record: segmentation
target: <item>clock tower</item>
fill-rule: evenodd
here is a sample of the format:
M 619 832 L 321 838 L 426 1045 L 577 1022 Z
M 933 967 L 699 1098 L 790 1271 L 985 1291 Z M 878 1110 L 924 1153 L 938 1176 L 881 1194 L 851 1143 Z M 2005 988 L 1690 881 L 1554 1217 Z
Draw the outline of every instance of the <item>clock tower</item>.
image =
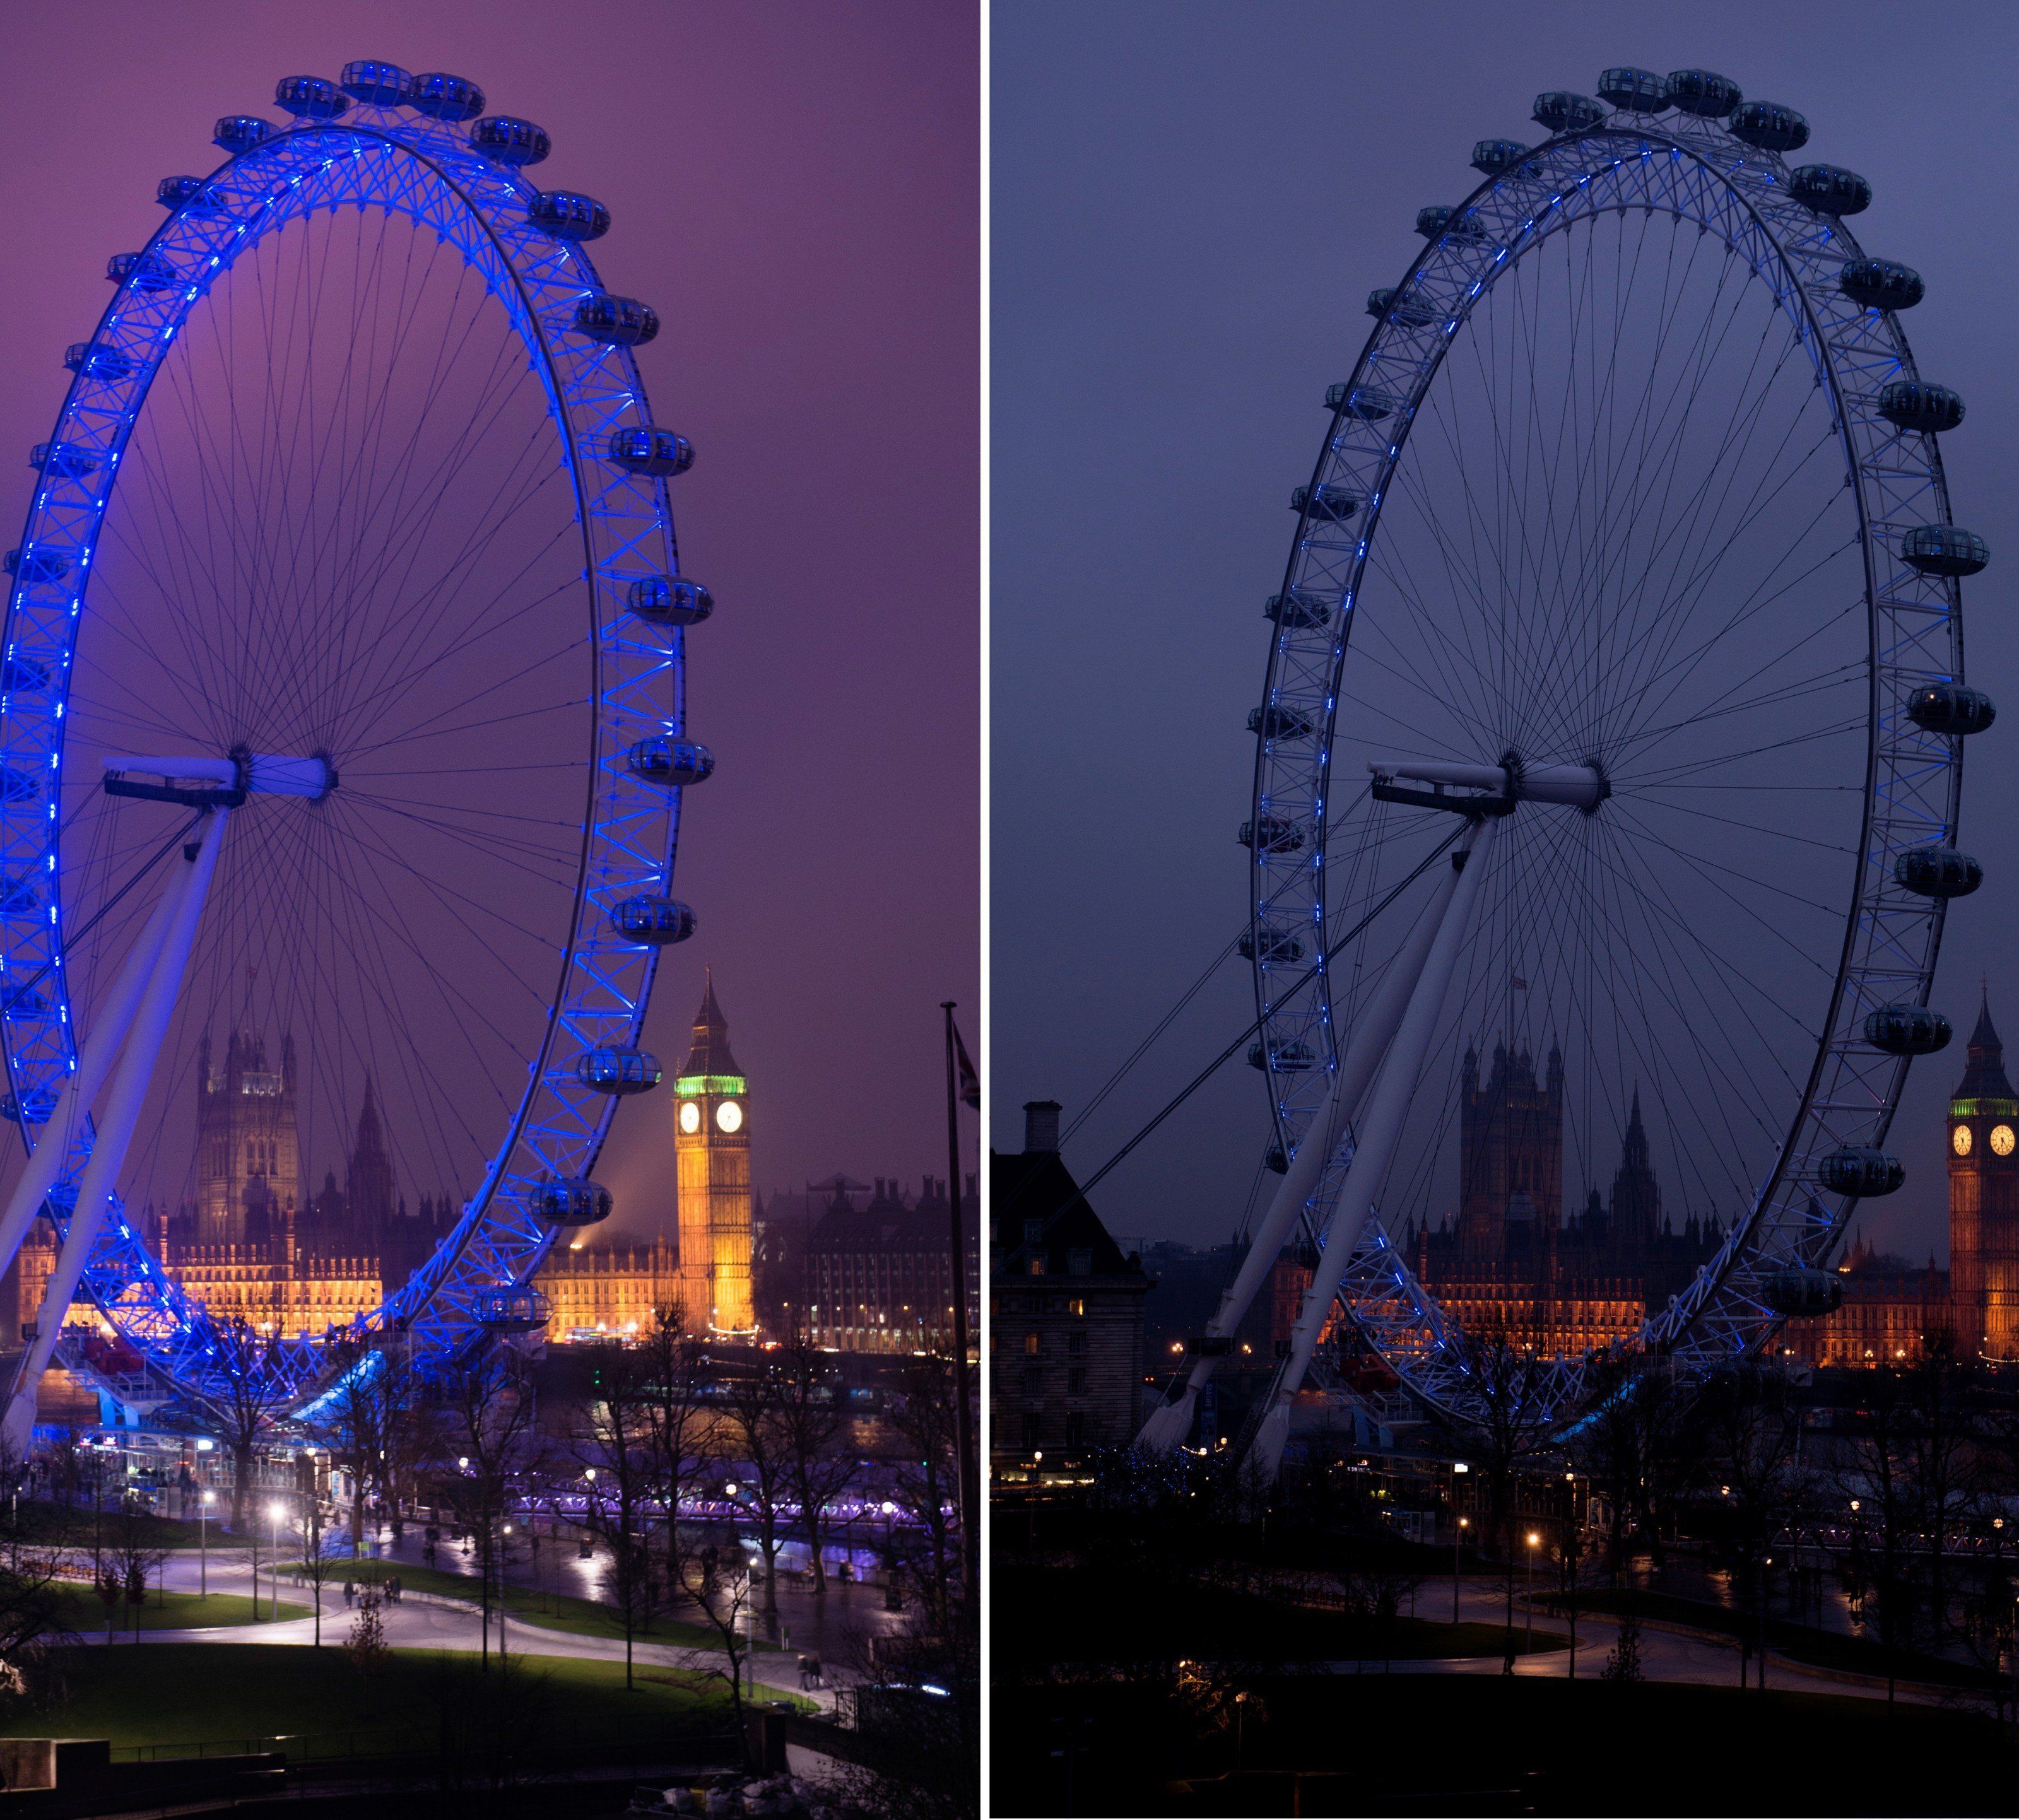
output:
M 685 1324 L 694 1332 L 749 1333 L 756 1329 L 752 1291 L 752 1202 L 747 1083 L 730 1049 L 727 1024 L 713 993 L 711 973 L 694 1021 L 691 1052 L 676 1082 L 676 1142 L 680 1296 Z
M 1966 1069 L 1949 1104 L 1948 1129 L 1952 1304 L 1959 1345 L 1964 1352 L 2001 1358 L 2019 1358 L 2019 1098 L 2005 1071 L 2000 1040 L 1990 1017 L 1987 995 L 1969 1042 Z

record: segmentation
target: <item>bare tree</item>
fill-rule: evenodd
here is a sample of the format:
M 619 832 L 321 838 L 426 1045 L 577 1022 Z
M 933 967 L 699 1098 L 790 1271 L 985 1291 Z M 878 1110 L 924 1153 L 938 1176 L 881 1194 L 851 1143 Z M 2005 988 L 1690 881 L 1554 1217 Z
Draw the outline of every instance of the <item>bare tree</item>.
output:
M 709 1470 L 709 1441 L 719 1419 L 704 1396 L 706 1365 L 700 1342 L 684 1332 L 684 1316 L 677 1302 L 659 1305 L 634 1354 L 639 1378 L 643 1434 L 653 1497 L 665 1514 L 665 1584 L 676 1593 L 682 1584 L 687 1543 L 679 1523 L 680 1506 Z
M 767 1361 L 729 1382 L 726 1405 L 727 1443 L 735 1449 L 738 1490 L 757 1535 L 763 1564 L 767 1612 L 776 1613 L 776 1562 L 783 1545 L 788 1503 L 794 1493 L 792 1438 L 784 1407 L 785 1374 Z
M 513 1485 L 531 1463 L 537 1430 L 537 1405 L 525 1358 L 510 1346 L 493 1343 L 463 1369 L 455 1383 L 446 1413 L 448 1434 L 458 1449 L 456 1470 L 444 1476 L 444 1490 L 459 1520 L 477 1539 L 481 1622 L 480 1666 L 488 1669 L 492 1605 L 503 1603 L 501 1526 L 506 1519 Z M 500 1654 L 503 1651 L 503 1628 L 500 1623 Z
M 1987 1455 L 1984 1446 L 1983 1424 L 1974 1399 L 1978 1370 L 1959 1350 L 1953 1331 L 1945 1327 L 1924 1332 L 1919 1357 L 1906 1368 L 1903 1384 L 1910 1419 L 1907 1437 L 1916 1520 L 1928 1539 L 1929 1608 L 1937 1629 L 1949 1628 L 1947 1537 L 1970 1521 L 1982 1508 L 1988 1490 Z
M 688 1651 L 683 1664 L 701 1679 L 715 1680 L 728 1688 L 738 1731 L 742 1731 L 745 1669 L 751 1651 L 747 1622 L 752 1588 L 748 1572 L 720 1573 L 713 1550 L 686 1555 L 683 1561 L 683 1591 L 702 1617 L 715 1644 L 713 1651 Z
M 1698 1405 L 1708 1445 L 1708 1463 L 1718 1476 L 1715 1497 L 1705 1496 L 1713 1525 L 1735 1561 L 1740 1608 L 1753 1622 L 1742 1638 L 1742 1680 L 1749 1657 L 1757 1650 L 1759 1688 L 1766 1686 L 1766 1573 L 1774 1538 L 1797 1518 L 1809 1499 L 1810 1477 L 1800 1458 L 1801 1409 L 1785 1373 L 1750 1361 L 1716 1375 L 1705 1384 Z
M 263 1332 L 240 1311 L 216 1323 L 217 1347 L 210 1374 L 200 1395 L 217 1422 L 220 1438 L 234 1463 L 230 1526 L 235 1533 L 243 1532 L 245 1499 L 250 1486 L 257 1445 L 292 1399 L 292 1383 L 280 1367 L 280 1343 L 275 1335 Z
M 826 1507 L 858 1477 L 859 1464 L 848 1445 L 849 1427 L 845 1406 L 837 1394 L 834 1374 L 823 1355 L 802 1332 L 785 1343 L 777 1356 L 778 1416 L 788 1458 L 789 1476 L 808 1542 L 815 1593 L 825 1592 L 826 1582 L 821 1548 L 827 1532 Z M 775 1596 L 767 1597 L 767 1606 L 775 1610 Z
M 323 1523 L 321 1509 L 311 1487 L 302 1497 L 295 1525 L 301 1540 L 300 1573 L 310 1586 L 314 1608 L 314 1647 L 320 1648 L 322 1595 L 325 1586 L 339 1571 L 347 1557 L 336 1550 Z
M 1849 1575 L 1862 1601 L 1876 1593 L 1880 1635 L 1887 1651 L 1889 1702 L 1894 1694 L 1894 1651 L 1911 1644 L 1915 1624 L 1907 1559 L 1915 1514 L 1913 1422 L 1901 1372 L 1889 1362 L 1865 1373 L 1857 1403 L 1845 1426 L 1846 1460 L 1836 1489 L 1848 1511 L 1852 1533 Z
M 956 1378 L 949 1360 L 930 1354 L 912 1360 L 901 1370 L 898 1391 L 889 1409 L 889 1421 L 903 1449 L 891 1467 L 894 1500 L 908 1518 L 914 1540 L 901 1560 L 930 1624 L 944 1633 L 955 1622 L 960 1549 L 955 1511 L 958 1492 L 958 1433 L 954 1404 Z
M 585 1484 L 583 1525 L 604 1543 L 611 1561 L 611 1590 L 624 1626 L 627 1690 L 633 1686 L 635 1641 L 638 1630 L 650 1620 L 653 1603 L 649 1545 L 646 1535 L 656 1484 L 648 1360 L 641 1350 L 614 1346 L 604 1350 L 598 1362 L 596 1385 L 590 1401 L 579 1413 L 570 1443 Z

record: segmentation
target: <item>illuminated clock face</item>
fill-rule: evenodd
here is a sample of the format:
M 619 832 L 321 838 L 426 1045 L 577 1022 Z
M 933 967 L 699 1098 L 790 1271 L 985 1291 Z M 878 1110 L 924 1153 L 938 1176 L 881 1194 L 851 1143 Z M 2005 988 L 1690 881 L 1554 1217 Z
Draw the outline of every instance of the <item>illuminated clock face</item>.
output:
M 1999 1157 L 2010 1156 L 2015 1148 L 2015 1134 L 2012 1126 L 2001 1124 L 1994 1128 L 1990 1137 L 1991 1148 Z
M 739 1104 L 732 1100 L 722 1101 L 716 1109 L 716 1121 L 720 1129 L 725 1133 L 733 1133 L 739 1129 L 743 1121 L 742 1110 Z
M 697 1102 L 691 1100 L 682 1104 L 679 1114 L 679 1121 L 681 1131 L 691 1134 L 698 1131 L 700 1126 L 701 1116 L 700 1108 Z
M 1972 1133 L 1969 1126 L 1959 1124 L 1955 1127 L 1952 1135 L 1952 1147 L 1958 1156 L 1966 1156 L 1970 1152 L 1972 1144 Z

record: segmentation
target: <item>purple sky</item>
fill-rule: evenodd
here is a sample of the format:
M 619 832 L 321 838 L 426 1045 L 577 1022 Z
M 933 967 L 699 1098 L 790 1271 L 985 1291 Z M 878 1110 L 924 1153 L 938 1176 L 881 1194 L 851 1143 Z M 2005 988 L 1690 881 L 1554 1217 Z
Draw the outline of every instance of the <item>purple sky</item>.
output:
M 408 6 L 338 2 L 310 9 L 133 5 L 17 12 L 0 85 L 0 150 L 38 217 L 31 266 L 9 288 L 0 374 L 0 444 L 20 451 L 13 513 L 26 508 L 28 447 L 46 436 L 63 393 L 62 348 L 87 335 L 107 301 L 103 262 L 154 230 L 158 179 L 212 168 L 212 121 L 227 111 L 280 115 L 274 82 L 368 56 L 468 75 L 484 87 L 490 109 L 538 121 L 556 147 L 538 178 L 604 199 L 616 223 L 594 255 L 611 287 L 654 304 L 665 327 L 640 360 L 657 417 L 693 440 L 700 457 L 673 492 L 684 566 L 713 589 L 717 614 L 690 642 L 690 726 L 717 754 L 717 776 L 689 796 L 675 890 L 698 908 L 701 933 L 663 965 L 647 1038 L 672 1067 L 683 1060 L 704 966 L 710 966 L 753 1091 L 754 1173 L 767 1190 L 829 1173 L 944 1173 L 938 1001 L 976 1002 L 977 40 L 971 9 L 943 0 L 702 8 L 668 0 Z M 632 1104 L 620 1115 L 602 1172 L 639 1227 L 670 1209 L 670 1097 Z
M 1479 180 L 1466 161 L 1478 138 L 1539 139 L 1529 110 L 1539 89 L 1591 90 L 1608 63 L 1710 67 L 1808 114 L 1815 135 L 1803 158 L 1843 163 L 1870 178 L 1877 200 L 1854 226 L 1865 246 L 1920 270 L 1928 298 L 1905 321 L 1923 375 L 1963 393 L 1970 420 L 1943 444 L 1957 520 L 1988 538 L 1994 567 L 1965 589 L 1970 676 L 2017 714 L 2009 575 L 2019 555 L 2010 321 L 2019 259 L 1999 209 L 2019 176 L 2010 72 L 2019 53 L 2019 20 L 1981 4 L 1904 13 L 1883 4 L 1506 6 L 1166 4 L 1146 31 L 1142 9 L 1111 0 L 1024 0 L 994 24 L 994 1093 L 1006 1143 L 1026 1098 L 1055 1096 L 1072 1119 L 1244 920 L 1247 858 L 1234 835 L 1247 809 L 1254 745 L 1242 722 L 1260 696 L 1267 632 L 1259 609 L 1283 573 L 1290 488 L 1307 478 L 1322 431 L 1322 389 L 1345 375 L 1367 335 L 1366 292 L 1397 281 L 1421 245 L 1411 230 L 1419 207 L 1459 201 Z M 1969 749 L 1962 844 L 1985 862 L 1988 886 L 1952 914 L 1935 999 L 1959 1024 L 1956 1046 L 1915 1071 L 1894 1137 L 1910 1184 L 1861 1218 L 1882 1244 L 1947 1253 L 1941 1105 L 1958 1074 L 1983 972 L 2008 1035 L 2019 1042 L 2019 971 L 2012 959 L 2014 734 L 2005 723 Z M 1225 1236 L 1241 1216 L 1267 1124 L 1256 1078 L 1237 1061 L 1105 1184 L 1096 1200 L 1113 1230 L 1202 1242 Z M 1090 1172 L 1253 1013 L 1245 974 L 1225 966 L 1067 1149 L 1068 1162 Z

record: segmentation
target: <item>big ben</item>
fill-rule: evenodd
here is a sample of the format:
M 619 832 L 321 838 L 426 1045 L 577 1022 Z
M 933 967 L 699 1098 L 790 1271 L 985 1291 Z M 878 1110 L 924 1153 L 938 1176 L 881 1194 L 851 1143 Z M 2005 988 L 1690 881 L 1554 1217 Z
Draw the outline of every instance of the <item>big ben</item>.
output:
M 1951 1294 L 1958 1342 L 1963 1351 L 1999 1358 L 2019 1358 L 2019 1099 L 2005 1071 L 2000 1040 L 1990 1017 L 1987 996 L 1969 1042 L 1966 1069 L 1950 1102 L 1948 1133 L 1950 1202 Z
M 689 1331 L 747 1334 L 756 1328 L 752 1291 L 752 1207 L 748 1084 L 730 1051 L 727 1025 L 713 992 L 711 973 L 694 1024 L 691 1053 L 676 1083 L 676 1141 L 680 1293 L 683 1317 Z

